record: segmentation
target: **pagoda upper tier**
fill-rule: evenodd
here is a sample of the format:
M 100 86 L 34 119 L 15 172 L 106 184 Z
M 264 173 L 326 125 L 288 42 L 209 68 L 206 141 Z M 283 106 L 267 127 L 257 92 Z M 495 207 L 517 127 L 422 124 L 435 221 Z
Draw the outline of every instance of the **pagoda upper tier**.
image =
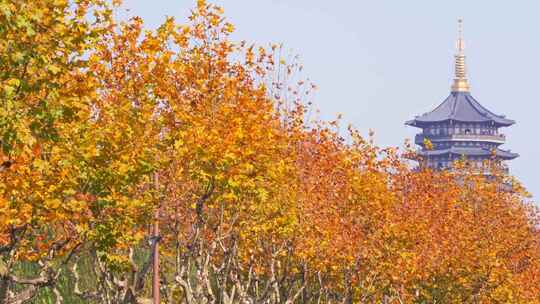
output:
M 414 142 L 422 148 L 417 153 L 423 157 L 426 166 L 436 169 L 444 169 L 451 168 L 454 161 L 464 158 L 479 167 L 483 166 L 485 161 L 494 159 L 505 160 L 512 160 L 520 155 L 500 148 L 507 138 L 499 132 L 499 128 L 513 125 L 515 121 L 494 113 L 483 106 L 470 94 L 470 87 L 466 75 L 464 44 L 461 26 L 463 21 L 459 20 L 459 38 L 457 42 L 457 52 L 455 56 L 455 76 L 450 95 L 435 109 L 406 122 L 410 126 L 421 128 L 422 132 L 416 135 Z
M 469 92 L 451 92 L 451 94 L 436 108 L 432 111 L 416 117 L 412 120 L 406 122 L 407 125 L 418 127 L 426 126 L 435 123 L 451 122 L 474 123 L 485 123 L 497 126 L 498 127 L 505 127 L 515 124 L 514 120 L 508 119 L 503 115 L 497 115 L 481 105 Z

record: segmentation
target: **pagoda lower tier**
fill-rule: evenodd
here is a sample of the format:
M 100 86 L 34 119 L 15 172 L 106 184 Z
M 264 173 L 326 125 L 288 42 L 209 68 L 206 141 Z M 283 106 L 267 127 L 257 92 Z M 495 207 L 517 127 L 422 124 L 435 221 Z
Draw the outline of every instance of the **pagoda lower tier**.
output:
M 482 167 L 485 161 L 496 159 L 499 160 L 510 160 L 518 157 L 518 154 L 506 150 L 498 149 L 490 149 L 478 147 L 451 147 L 451 148 L 435 150 L 429 150 L 423 149 L 418 151 L 418 155 L 423 159 L 424 164 L 433 169 L 447 169 L 451 168 L 454 162 L 458 160 L 464 160 L 478 167 Z

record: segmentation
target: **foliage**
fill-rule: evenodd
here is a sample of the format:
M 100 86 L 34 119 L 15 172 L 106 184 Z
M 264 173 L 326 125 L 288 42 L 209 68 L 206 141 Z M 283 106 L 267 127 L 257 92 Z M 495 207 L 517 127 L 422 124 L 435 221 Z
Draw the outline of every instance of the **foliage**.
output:
M 169 18 L 157 30 L 144 30 L 140 17 L 116 24 L 112 17 L 115 7 L 99 0 L 73 1 L 35 1 L 1 0 L 0 5 L 0 114 L 0 297 L 3 303 L 27 303 L 38 300 L 71 303 L 140 303 L 151 294 L 147 285 L 153 249 L 159 241 L 163 302 L 174 303 L 539 303 L 540 254 L 537 210 L 530 205 L 519 183 L 493 169 L 489 178 L 460 162 L 453 171 L 437 172 L 411 167 L 406 158 L 412 151 L 377 147 L 351 127 L 343 139 L 337 121 L 325 122 L 311 117 L 310 95 L 315 86 L 299 77 L 302 67 L 295 58 L 285 61 L 283 46 L 256 47 L 245 42 L 234 43 L 229 37 L 235 28 L 224 19 L 222 8 L 199 0 L 186 25 Z M 161 227 L 159 239 L 151 238 L 149 226 L 155 222 Z

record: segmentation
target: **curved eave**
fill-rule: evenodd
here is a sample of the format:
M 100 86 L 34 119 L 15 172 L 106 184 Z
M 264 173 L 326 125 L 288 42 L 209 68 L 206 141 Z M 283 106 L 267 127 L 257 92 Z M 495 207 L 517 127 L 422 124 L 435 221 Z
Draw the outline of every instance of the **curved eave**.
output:
M 502 115 L 498 115 L 492 112 L 483 106 L 468 92 L 452 92 L 443 102 L 432 111 L 416 117 L 412 120 L 407 121 L 406 124 L 412 126 L 421 128 L 436 123 L 448 122 L 477 123 L 491 123 L 499 127 L 505 127 L 513 125 L 515 121 L 507 118 Z
M 406 125 L 414 127 L 423 128 L 436 123 L 452 122 L 467 123 L 492 123 L 492 124 L 497 126 L 498 127 L 508 127 L 514 124 L 515 124 L 515 120 L 505 119 L 505 122 L 497 121 L 493 120 L 475 121 L 471 121 L 459 120 L 454 118 L 439 120 L 423 120 L 416 118 L 417 119 L 410 120 L 405 123 Z
M 451 149 L 420 151 L 417 153 L 421 156 L 433 156 L 452 155 L 460 157 L 477 156 L 489 157 L 493 155 L 493 153 L 491 150 L 474 148 L 469 148 L 461 149 L 449 148 Z M 496 149 L 496 157 L 500 159 L 507 160 L 511 160 L 519 157 L 519 154 L 504 150 L 500 149 Z

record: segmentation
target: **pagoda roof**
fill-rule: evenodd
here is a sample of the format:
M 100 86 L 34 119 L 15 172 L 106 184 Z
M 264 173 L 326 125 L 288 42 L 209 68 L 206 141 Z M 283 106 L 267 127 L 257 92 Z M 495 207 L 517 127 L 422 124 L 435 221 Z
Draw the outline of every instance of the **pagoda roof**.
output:
M 451 92 L 450 96 L 445 100 L 436 108 L 432 111 L 416 117 L 412 120 L 406 122 L 407 125 L 418 127 L 422 127 L 434 123 L 448 121 L 456 121 L 468 123 L 491 122 L 499 126 L 509 126 L 515 123 L 515 121 L 510 119 L 505 118 L 505 116 L 495 114 L 484 107 L 475 99 L 471 95 L 469 92 Z
M 433 156 L 446 155 L 451 154 L 461 156 L 488 156 L 488 157 L 493 155 L 493 151 L 494 150 L 480 147 L 451 147 L 447 149 L 433 150 L 423 150 L 418 152 L 419 155 L 424 156 Z M 502 159 L 509 160 L 517 158 L 520 155 L 506 150 L 496 149 L 495 152 L 497 157 Z

